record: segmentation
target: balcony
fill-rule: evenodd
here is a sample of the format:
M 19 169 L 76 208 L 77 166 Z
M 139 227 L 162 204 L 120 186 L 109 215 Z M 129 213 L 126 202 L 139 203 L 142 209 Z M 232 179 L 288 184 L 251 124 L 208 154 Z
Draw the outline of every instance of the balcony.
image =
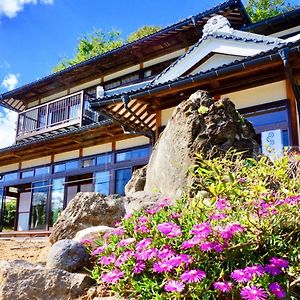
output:
M 25 139 L 51 132 L 60 131 L 64 128 L 64 129 L 77 127 L 98 121 L 98 114 L 89 110 L 87 101 L 84 101 L 84 92 L 83 91 L 67 96 L 27 110 L 19 114 L 16 138 L 16 142 Z

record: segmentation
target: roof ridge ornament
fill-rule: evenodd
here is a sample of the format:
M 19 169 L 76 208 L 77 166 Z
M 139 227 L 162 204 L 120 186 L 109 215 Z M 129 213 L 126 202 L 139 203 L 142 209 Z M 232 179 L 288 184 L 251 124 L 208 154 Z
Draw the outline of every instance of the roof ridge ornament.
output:
M 231 27 L 231 25 L 227 18 L 221 15 L 217 15 L 212 17 L 211 17 L 204 26 L 203 29 L 203 36 L 205 36 L 213 33 L 219 31 L 227 32 L 231 32 L 233 30 Z

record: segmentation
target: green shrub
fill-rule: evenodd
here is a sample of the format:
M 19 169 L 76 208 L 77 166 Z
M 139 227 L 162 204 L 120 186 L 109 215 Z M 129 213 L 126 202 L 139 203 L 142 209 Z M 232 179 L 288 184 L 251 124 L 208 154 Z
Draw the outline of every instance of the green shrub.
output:
M 111 289 L 127 298 L 134 297 L 141 299 L 246 299 L 252 300 L 275 299 L 299 299 L 297 292 L 297 284 L 299 280 L 300 220 L 299 214 L 300 200 L 300 192 L 299 179 L 289 174 L 289 159 L 285 158 L 274 163 L 265 158 L 257 160 L 242 157 L 240 153 L 228 152 L 224 157 L 206 160 L 200 156 L 192 171 L 197 181 L 192 188 L 195 196 L 191 198 L 184 197 L 171 206 L 169 198 L 162 199 L 151 208 L 125 217 L 112 234 L 107 234 L 96 242 L 98 247 L 94 249 L 89 248 L 94 265 L 90 275 L 105 289 Z

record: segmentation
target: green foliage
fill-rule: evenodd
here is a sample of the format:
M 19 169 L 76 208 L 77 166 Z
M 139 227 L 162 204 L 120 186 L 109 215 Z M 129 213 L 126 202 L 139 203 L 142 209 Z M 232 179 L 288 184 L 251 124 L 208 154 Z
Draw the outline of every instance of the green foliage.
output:
M 100 30 L 97 30 L 87 35 L 80 39 L 78 44 L 76 48 L 76 53 L 73 59 L 64 59 L 52 70 L 55 72 L 59 71 L 83 61 L 84 61 L 97 55 L 99 55 L 119 47 L 123 45 L 123 42 L 120 35 L 120 31 L 111 31 L 107 33 Z
M 127 298 L 135 297 L 142 299 L 241 299 L 240 294 L 247 288 L 254 286 L 265 293 L 268 299 L 277 299 L 269 285 L 274 282 L 279 283 L 289 299 L 299 299 L 299 294 L 296 287 L 300 277 L 299 255 L 300 247 L 300 197 L 299 172 L 291 176 L 290 169 L 291 158 L 286 157 L 279 161 L 273 162 L 264 157 L 258 159 L 244 158 L 241 153 L 230 151 L 222 158 L 204 159 L 201 155 L 197 155 L 197 163 L 191 171 L 196 180 L 193 190 L 195 196 L 191 198 L 183 197 L 172 206 L 168 198 L 163 199 L 150 208 L 125 217 L 114 231 L 96 241 L 97 247 L 93 249 L 89 246 L 94 266 L 90 274 L 101 286 L 102 290 L 111 289 Z M 230 285 L 230 292 L 224 293 L 215 287 L 216 282 Z M 245 281 L 239 282 L 233 277 L 237 269 L 244 274 Z M 187 280 L 184 275 L 192 270 L 199 273 L 196 279 Z M 176 281 L 178 291 L 169 290 L 172 280 Z M 273 264 L 279 259 L 285 264 L 289 261 L 289 266 L 277 266 Z M 260 272 L 254 274 L 250 271 L 253 266 Z M 273 267 L 277 270 L 275 275 L 269 269 Z
M 124 43 L 119 31 L 113 30 L 107 33 L 101 30 L 96 30 L 91 33 L 86 35 L 80 39 L 76 48 L 74 57 L 70 59 L 65 58 L 56 66 L 53 69 L 54 73 L 64 69 L 68 67 L 79 63 L 95 56 L 99 55 L 117 48 L 125 44 Z M 127 39 L 127 43 L 132 42 L 143 37 L 160 30 L 160 26 L 143 26 L 136 31 L 129 35 Z
M 246 9 L 253 22 L 257 22 L 280 14 L 291 10 L 296 8 L 296 6 L 292 6 L 284 0 L 248 0 L 246 5 Z
M 8 201 L 5 203 L 5 207 L 3 223 L 4 228 L 14 229 L 14 223 L 16 212 L 16 201 L 14 200 L 10 200 L 12 201 Z
M 128 43 L 130 43 L 137 40 L 154 33 L 160 30 L 161 28 L 161 26 L 157 26 L 151 25 L 153 26 L 145 26 L 141 27 L 137 30 L 129 35 L 126 41 Z

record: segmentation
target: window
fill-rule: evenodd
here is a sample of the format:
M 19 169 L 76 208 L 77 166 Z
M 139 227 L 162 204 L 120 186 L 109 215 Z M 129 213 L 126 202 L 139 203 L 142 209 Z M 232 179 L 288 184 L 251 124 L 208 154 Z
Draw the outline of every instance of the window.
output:
M 124 195 L 125 193 L 125 186 L 131 178 L 132 172 L 131 173 L 131 168 L 125 168 L 127 169 L 122 169 L 116 170 L 115 175 L 116 180 L 115 185 L 115 191 L 117 194 Z
M 47 174 L 51 173 L 50 172 L 50 167 L 48 166 L 44 166 L 46 167 L 39 167 L 35 169 L 35 175 L 37 176 Z
M 51 191 L 51 216 L 50 225 L 53 225 L 61 214 L 62 210 L 63 210 L 64 200 L 64 194 L 65 178 L 60 178 L 56 179 L 53 179 Z
M 54 173 L 64 172 L 67 171 L 77 169 L 79 168 L 79 161 L 77 160 L 73 160 L 62 163 L 56 164 L 54 167 Z
M 83 168 L 90 167 L 95 165 L 95 158 L 85 158 L 87 159 L 83 159 L 82 162 L 82 166 Z
M 34 175 L 34 170 L 26 170 L 28 171 L 24 171 L 21 173 L 21 177 L 22 179 L 25 178 L 33 177 Z
M 111 153 L 105 153 L 107 154 L 102 154 L 97 156 L 97 166 L 110 164 L 111 162 Z
M 18 179 L 18 173 L 16 172 L 12 172 L 14 173 L 8 173 L 4 175 L 4 181 L 13 181 Z
M 105 171 L 103 172 L 99 172 L 95 173 L 95 191 L 105 195 L 108 195 L 109 193 L 110 173 L 109 171 Z
M 31 211 L 31 216 L 30 229 L 44 229 L 46 225 L 46 210 L 48 191 L 48 182 L 46 181 L 42 181 L 33 184 L 32 200 Z
M 256 138 L 258 143 L 261 144 L 261 133 L 264 132 L 273 130 L 280 129 L 282 133 L 282 141 L 284 146 L 288 146 L 290 144 L 289 137 L 289 133 L 288 114 L 287 110 L 286 105 L 282 105 L 276 106 L 272 107 L 263 109 L 257 109 L 252 112 L 241 113 L 246 119 L 252 123 L 254 127 L 257 134 Z
M 125 161 L 137 159 L 146 158 L 150 155 L 150 149 L 147 145 L 147 147 L 138 148 L 136 149 L 128 150 L 121 152 L 116 153 L 116 162 L 120 162 Z

